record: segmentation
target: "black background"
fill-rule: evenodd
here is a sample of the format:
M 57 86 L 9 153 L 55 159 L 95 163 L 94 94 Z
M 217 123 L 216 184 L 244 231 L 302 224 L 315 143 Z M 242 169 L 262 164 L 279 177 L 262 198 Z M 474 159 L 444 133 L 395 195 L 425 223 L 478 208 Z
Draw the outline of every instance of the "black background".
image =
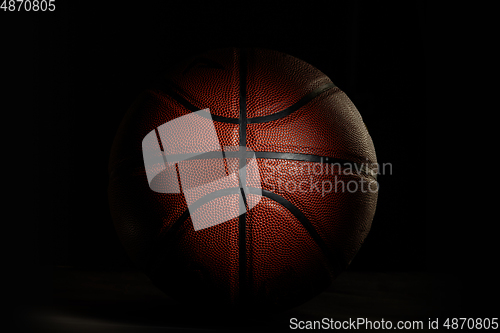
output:
M 208 49 L 231 46 L 253 46 L 274 49 L 297 57 L 317 67 L 348 95 L 357 107 L 373 139 L 379 163 L 391 163 L 392 173 L 379 176 L 380 190 L 378 204 L 371 232 L 349 269 L 355 271 L 430 271 L 445 283 L 451 278 L 449 296 L 462 299 L 462 306 L 468 310 L 482 309 L 498 288 L 493 288 L 495 261 L 490 261 L 492 248 L 478 248 L 476 240 L 454 230 L 460 223 L 448 227 L 449 216 L 428 211 L 428 201 L 435 188 L 426 178 L 432 170 L 428 149 L 427 132 L 428 62 L 433 57 L 428 42 L 425 5 L 418 2 L 383 3 L 379 2 L 292 2 L 274 6 L 264 3 L 232 4 L 206 3 L 190 1 L 160 5 L 141 2 L 125 4 L 69 3 L 56 2 L 56 11 L 41 13 L 1 13 L 14 19 L 8 45 L 19 67 L 11 82 L 21 96 L 16 99 L 20 117 L 27 125 L 23 137 L 36 157 L 29 169 L 27 183 L 36 188 L 28 194 L 32 203 L 28 209 L 23 206 L 17 216 L 22 216 L 21 230 L 13 238 L 16 249 L 11 257 L 21 273 L 16 278 L 20 303 L 43 302 L 50 297 L 51 266 L 64 266 L 100 270 L 134 270 L 115 234 L 107 203 L 107 164 L 112 141 L 122 117 L 139 92 L 161 72 L 177 61 Z

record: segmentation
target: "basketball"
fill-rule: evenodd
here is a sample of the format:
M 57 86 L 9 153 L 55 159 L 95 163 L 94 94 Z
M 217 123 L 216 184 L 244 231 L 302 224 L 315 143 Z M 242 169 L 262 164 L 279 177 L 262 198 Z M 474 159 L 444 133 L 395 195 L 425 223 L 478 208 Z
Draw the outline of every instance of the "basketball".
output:
M 257 308 L 264 311 L 278 311 L 300 305 L 324 291 L 351 262 L 368 234 L 374 217 L 378 194 L 377 163 L 374 145 L 360 114 L 350 99 L 322 72 L 304 61 L 280 52 L 257 48 L 227 48 L 208 51 L 186 60 L 171 69 L 158 84 L 143 91 L 127 111 L 116 133 L 109 160 L 109 205 L 116 231 L 130 259 L 166 294 L 182 302 L 210 307 L 241 309 Z

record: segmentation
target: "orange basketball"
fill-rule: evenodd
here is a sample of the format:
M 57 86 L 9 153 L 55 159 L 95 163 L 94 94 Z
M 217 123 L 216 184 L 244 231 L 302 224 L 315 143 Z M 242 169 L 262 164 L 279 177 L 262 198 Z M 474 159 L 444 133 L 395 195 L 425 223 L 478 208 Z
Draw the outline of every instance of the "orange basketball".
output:
M 169 73 L 162 84 L 143 92 L 129 109 L 120 126 L 113 145 L 109 163 L 109 203 L 116 230 L 128 254 L 159 288 L 172 297 L 195 304 L 240 308 L 252 307 L 271 311 L 293 307 L 310 299 L 328 287 L 337 275 L 350 263 L 369 232 L 377 201 L 376 160 L 374 146 L 360 115 L 350 99 L 324 74 L 314 67 L 292 56 L 271 50 L 227 48 L 207 52 L 184 62 Z

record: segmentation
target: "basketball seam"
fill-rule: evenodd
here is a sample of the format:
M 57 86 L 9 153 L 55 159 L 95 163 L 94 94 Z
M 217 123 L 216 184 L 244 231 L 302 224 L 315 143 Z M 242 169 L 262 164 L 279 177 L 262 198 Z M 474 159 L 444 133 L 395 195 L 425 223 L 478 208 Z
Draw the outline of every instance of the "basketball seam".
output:
M 332 81 L 317 88 L 305 95 L 298 101 L 290 106 L 282 110 L 269 115 L 249 118 L 246 118 L 246 123 L 263 123 L 272 121 L 283 118 L 300 109 L 319 96 L 333 88 L 337 87 Z M 158 90 L 163 94 L 172 98 L 191 112 L 195 112 L 204 109 L 194 105 L 178 92 L 174 88 L 172 83 L 168 82 L 167 84 L 161 85 L 157 85 L 157 88 L 150 88 L 150 90 Z M 233 118 L 216 115 L 211 113 L 212 120 L 215 121 L 226 123 L 240 124 L 240 118 Z
M 255 156 L 255 158 L 284 160 L 293 161 L 303 161 L 317 163 L 322 163 L 323 160 L 326 163 L 337 163 L 345 165 L 348 164 L 352 165 L 351 170 L 359 170 L 364 174 L 374 179 L 377 179 L 376 169 L 368 169 L 364 164 L 355 162 L 348 160 L 327 156 L 311 154 L 259 151 L 251 152 L 249 151 L 247 156 L 250 157 Z M 110 179 L 117 177 L 125 166 L 132 164 L 137 164 L 136 166 L 132 166 L 132 168 L 144 168 L 144 163 L 142 155 L 141 157 L 124 159 L 118 163 L 109 175 Z M 221 152 L 217 151 L 204 153 L 186 159 L 182 158 L 183 154 L 173 155 L 169 155 L 169 160 L 175 162 L 178 158 L 178 161 L 184 161 L 210 159 L 218 158 Z M 240 152 L 230 152 L 222 151 L 224 161 L 228 158 L 236 158 L 240 156 Z
M 246 130 L 247 120 L 246 105 L 247 63 L 247 49 L 240 49 L 239 57 L 239 119 L 239 167 L 238 178 L 240 191 L 245 203 L 238 203 L 244 207 L 240 207 L 240 212 L 245 208 L 245 213 L 239 215 L 239 284 L 240 300 L 244 301 L 248 295 L 247 274 L 247 269 L 246 260 L 247 256 L 246 249 L 246 200 L 243 188 L 244 184 L 246 184 L 246 173 L 242 172 L 246 163 L 246 158 L 245 154 L 246 148 Z M 243 181 L 241 178 L 244 177 Z
M 256 195 L 261 195 L 275 201 L 286 209 L 295 217 L 308 233 L 328 260 L 329 264 L 333 267 L 335 274 L 346 268 L 347 264 L 339 250 L 327 245 L 309 220 L 299 208 L 283 197 L 278 194 L 268 190 L 251 187 L 247 187 L 249 193 Z M 171 234 L 171 230 L 177 230 L 190 216 L 191 209 L 194 211 L 208 202 L 205 198 L 210 197 L 211 200 L 222 197 L 239 193 L 240 189 L 239 187 L 232 187 L 234 188 L 229 188 L 218 190 L 200 198 L 191 204 L 187 210 L 173 223 L 170 228 L 166 229 L 159 237 L 161 239 L 168 237 L 167 234 Z
M 306 105 L 315 98 L 325 92 L 337 86 L 331 82 L 323 85 L 315 89 L 306 95 L 302 97 L 299 101 L 281 111 L 274 113 L 269 115 L 249 118 L 247 119 L 247 123 L 261 123 L 268 122 L 283 118 L 291 114 Z

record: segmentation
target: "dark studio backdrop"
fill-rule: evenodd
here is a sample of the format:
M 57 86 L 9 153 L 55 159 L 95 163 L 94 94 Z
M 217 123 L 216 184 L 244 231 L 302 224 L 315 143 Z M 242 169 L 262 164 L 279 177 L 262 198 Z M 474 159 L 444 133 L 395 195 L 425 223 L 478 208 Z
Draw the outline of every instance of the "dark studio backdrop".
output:
M 455 246 L 458 242 L 442 243 L 438 239 L 442 234 L 436 221 L 427 210 L 427 195 L 431 186 L 426 179 L 427 164 L 426 61 L 431 53 L 426 47 L 425 6 L 418 2 L 400 2 L 395 5 L 381 2 L 289 2 L 280 6 L 253 3 L 228 5 L 187 1 L 174 4 L 153 5 L 138 2 L 125 5 L 97 3 L 58 3 L 54 13 L 29 13 L 26 28 L 30 33 L 23 45 L 28 61 L 25 86 L 33 93 L 30 116 L 35 126 L 33 147 L 38 153 L 36 211 L 25 240 L 29 244 L 19 256 L 36 265 L 30 273 L 40 275 L 40 279 L 23 290 L 25 299 L 50 300 L 52 266 L 65 266 L 86 270 L 134 270 L 114 231 L 107 200 L 107 165 L 112 141 L 122 117 L 139 92 L 172 63 L 205 50 L 230 46 L 255 46 L 282 51 L 312 64 L 331 78 L 351 99 L 357 107 L 373 139 L 379 163 L 391 163 L 393 172 L 379 176 L 380 189 L 378 203 L 370 234 L 348 269 L 352 271 L 408 272 L 421 271 L 439 272 L 439 282 L 459 272 L 465 250 L 451 251 L 447 245 Z M 465 277 L 443 284 L 452 300 L 474 297 L 474 293 L 461 287 Z

